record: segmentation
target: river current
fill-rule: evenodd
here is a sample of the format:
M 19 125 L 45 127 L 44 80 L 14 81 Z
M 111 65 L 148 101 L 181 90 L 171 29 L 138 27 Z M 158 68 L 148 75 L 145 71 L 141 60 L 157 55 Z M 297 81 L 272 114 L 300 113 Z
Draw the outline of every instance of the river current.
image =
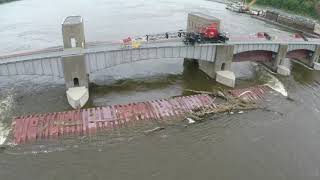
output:
M 318 179 L 320 175 L 320 107 L 320 73 L 289 61 L 293 74 L 289 77 L 275 76 L 253 64 L 246 62 L 233 64 L 232 69 L 236 74 L 238 87 L 265 83 L 269 83 L 276 87 L 281 87 L 283 94 L 287 93 L 288 97 L 276 92 L 272 93 L 262 105 L 267 108 L 241 113 L 213 115 L 205 122 L 186 127 L 180 122 L 159 124 L 167 128 L 148 137 L 142 132 L 160 125 L 154 122 L 142 123 L 129 128 L 124 128 L 90 138 L 69 138 L 55 143 L 20 146 L 11 146 L 6 150 L 0 152 L 0 179 L 79 179 L 244 179 Z M 80 15 L 84 18 L 86 41 L 117 41 L 129 36 L 142 36 L 146 34 L 167 32 L 186 28 L 187 16 L 188 12 L 203 12 L 222 19 L 222 29 L 231 34 L 243 35 L 265 32 L 278 36 L 291 33 L 285 30 L 242 14 L 227 11 L 224 4 L 209 1 L 199 0 L 95 0 L 88 1 L 80 0 L 23 0 L 0 5 L 0 53 L 5 53 L 58 46 L 62 44 L 61 22 L 68 15 Z M 208 91 L 219 86 L 195 67 L 184 64 L 182 59 L 144 61 L 133 64 L 122 65 L 98 72 L 90 77 L 94 84 L 91 89 L 89 107 L 157 99 L 189 94 L 185 89 Z M 9 133 L 12 117 L 24 114 L 70 110 L 65 95 L 65 88 L 62 79 L 50 77 L 28 76 L 15 76 L 13 77 L 0 77 L 0 143 L 4 143 Z

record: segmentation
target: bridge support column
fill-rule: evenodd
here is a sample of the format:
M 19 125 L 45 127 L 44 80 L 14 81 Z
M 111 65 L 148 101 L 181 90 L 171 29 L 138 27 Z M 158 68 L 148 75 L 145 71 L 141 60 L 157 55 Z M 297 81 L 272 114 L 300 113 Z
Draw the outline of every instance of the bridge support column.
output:
M 314 51 L 313 55 L 311 59 L 312 64 L 313 63 L 311 67 L 312 67 L 316 70 L 320 70 L 320 61 L 319 63 L 320 59 L 320 45 L 317 45 L 315 52 Z
M 278 65 L 277 72 L 279 74 L 285 76 L 289 76 L 291 74 L 291 70 L 287 67 L 283 65 Z
M 218 45 L 216 48 L 216 53 L 215 58 L 212 62 L 199 60 L 199 69 L 206 73 L 209 77 L 217 79 L 216 80 L 216 81 L 222 84 L 230 87 L 234 87 L 235 85 L 235 76 L 233 72 L 231 70 L 231 62 L 232 64 L 234 46 L 232 45 Z
M 62 63 L 65 81 L 67 90 L 66 92 L 68 101 L 71 106 L 76 109 L 84 106 L 87 102 L 89 98 L 89 91 L 88 89 L 89 85 L 89 81 L 86 64 L 85 58 L 84 54 L 77 55 L 73 55 L 72 51 L 81 52 L 85 46 L 84 30 L 82 18 L 78 16 L 71 16 L 66 18 L 62 25 L 62 29 L 64 48 L 64 52 L 71 52 L 70 55 L 62 56 Z
M 276 56 L 272 66 L 271 69 L 281 75 L 287 76 L 291 75 L 289 74 L 291 73 L 289 68 L 285 66 L 284 65 L 283 61 L 285 60 L 287 53 L 288 49 L 288 45 L 286 44 L 280 44 L 279 47 L 278 52 Z

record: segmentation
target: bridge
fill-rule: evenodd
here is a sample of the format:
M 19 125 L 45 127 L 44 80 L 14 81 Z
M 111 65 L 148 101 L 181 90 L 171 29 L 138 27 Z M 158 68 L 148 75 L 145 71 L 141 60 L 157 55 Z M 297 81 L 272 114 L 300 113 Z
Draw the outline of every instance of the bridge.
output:
M 171 34 L 169 39 L 163 38 L 147 41 L 142 39 L 140 48 L 134 48 L 130 46 L 126 46 L 122 43 L 110 43 L 106 42 L 94 43 L 85 43 L 84 27 L 82 18 L 78 16 L 72 16 L 66 18 L 62 26 L 63 40 L 64 46 L 34 51 L 4 55 L 0 57 L 0 76 L 30 75 L 53 76 L 64 78 L 67 90 L 67 96 L 70 104 L 75 108 L 80 107 L 85 104 L 89 97 L 88 87 L 90 74 L 112 67 L 123 64 L 132 63 L 139 61 L 178 58 L 188 60 L 197 60 L 200 69 L 218 82 L 231 87 L 235 87 L 235 76 L 231 69 L 231 63 L 235 62 L 250 61 L 260 62 L 264 64 L 272 70 L 283 75 L 289 75 L 291 71 L 281 64 L 285 58 L 295 59 L 300 61 L 311 68 L 320 69 L 319 59 L 320 53 L 320 39 L 287 36 L 281 37 L 272 37 L 265 33 L 261 33 L 257 35 L 241 36 L 234 36 L 230 35 L 230 40 L 225 43 L 218 43 L 187 45 L 183 43 L 183 39 L 175 34 Z M 187 31 L 193 31 L 197 28 L 211 23 L 216 18 L 197 13 L 188 15 L 188 22 Z

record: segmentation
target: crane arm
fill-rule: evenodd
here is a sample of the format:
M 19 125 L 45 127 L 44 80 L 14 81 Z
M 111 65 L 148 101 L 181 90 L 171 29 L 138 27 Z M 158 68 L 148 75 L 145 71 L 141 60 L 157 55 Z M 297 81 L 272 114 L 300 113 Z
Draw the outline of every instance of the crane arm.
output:
M 251 6 L 255 4 L 256 2 L 256 0 L 252 0 L 248 5 L 245 5 L 245 10 L 248 11 L 250 10 Z

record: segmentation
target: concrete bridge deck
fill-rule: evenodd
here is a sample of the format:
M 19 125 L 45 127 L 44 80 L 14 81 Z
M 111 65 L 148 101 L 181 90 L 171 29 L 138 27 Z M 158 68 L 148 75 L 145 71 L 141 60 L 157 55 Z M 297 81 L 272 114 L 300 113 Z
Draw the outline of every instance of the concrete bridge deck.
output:
M 230 40 L 226 44 L 234 45 L 249 44 L 299 44 L 303 45 L 310 44 L 320 44 L 320 39 L 314 38 L 307 38 L 308 42 L 301 38 L 296 38 L 290 35 L 286 36 L 276 37 L 272 40 L 268 40 L 265 38 L 260 38 L 255 34 L 251 35 L 229 35 Z M 43 49 L 34 50 L 30 50 L 0 54 L 0 63 L 5 63 L 10 61 L 14 61 L 34 59 L 38 59 L 42 57 L 57 57 L 63 55 L 63 46 L 54 46 L 56 47 L 51 47 Z M 86 45 L 87 52 L 109 51 L 116 50 L 124 50 L 122 41 L 114 42 L 103 41 L 97 42 L 87 42 Z M 141 40 L 142 48 L 152 47 L 171 46 L 183 45 L 182 38 L 177 38 L 174 36 L 176 38 L 151 40 L 148 42 L 144 40 L 142 42 Z
M 66 56 L 80 54 L 85 54 L 87 57 L 87 63 L 92 65 L 101 63 L 105 65 L 100 67 L 91 67 L 90 72 L 94 72 L 98 69 L 102 69 L 125 63 L 129 63 L 133 61 L 125 61 L 121 58 L 117 60 L 111 60 L 118 63 L 108 65 L 101 61 L 106 61 L 106 56 L 111 53 L 119 53 L 113 57 L 117 57 L 134 56 L 134 54 L 128 55 L 128 52 L 133 52 L 140 51 L 136 56 L 140 56 L 143 60 L 149 59 L 168 58 L 195 58 L 185 53 L 185 57 L 181 54 L 177 55 L 174 51 L 181 51 L 181 49 L 186 49 L 186 51 L 193 49 L 198 49 L 189 54 L 194 54 L 199 50 L 206 49 L 209 47 L 215 48 L 216 46 L 233 45 L 234 47 L 234 54 L 247 51 L 263 50 L 266 51 L 277 52 L 280 44 L 288 44 L 288 50 L 303 49 L 311 51 L 315 51 L 316 47 L 320 45 L 320 39 L 307 39 L 310 41 L 304 41 L 303 39 L 291 37 L 279 37 L 274 40 L 269 40 L 252 35 L 253 36 L 231 36 L 229 41 L 225 44 L 201 44 L 194 46 L 186 46 L 182 41 L 182 39 L 177 38 L 165 40 L 153 41 L 148 42 L 144 41 L 141 42 L 141 48 L 135 49 L 130 47 L 124 48 L 123 43 L 112 43 L 106 42 L 92 43 L 88 43 L 84 49 L 81 48 L 69 50 L 65 50 L 61 47 L 55 47 L 39 50 L 0 56 L 0 75 L 4 76 L 11 75 L 43 75 L 63 77 L 61 62 L 61 57 Z M 173 53 L 159 57 L 155 54 L 158 49 L 164 49 L 164 51 L 171 51 Z M 141 53 L 149 53 L 146 58 Z M 127 59 L 136 59 L 133 57 L 127 57 Z M 206 58 L 202 60 L 215 61 Z M 92 63 L 92 57 L 96 62 Z M 46 74 L 41 72 L 49 72 Z M 208 49 L 207 51 L 203 53 L 208 53 Z M 197 52 L 201 54 L 202 52 Z
M 249 35 L 229 35 L 230 40 L 225 43 L 215 43 L 188 45 L 184 44 L 182 38 L 178 36 L 178 32 L 170 34 L 168 39 L 165 35 L 148 36 L 150 41 L 145 41 L 144 38 L 138 38 L 140 42 L 140 46 L 135 48 L 131 45 L 125 44 L 120 42 L 97 42 L 85 43 L 83 20 L 80 16 L 73 16 L 66 18 L 62 27 L 64 47 L 59 46 L 40 50 L 0 56 L 0 76 L 29 75 L 54 76 L 66 79 L 67 94 L 73 92 L 68 90 L 80 87 L 86 88 L 86 93 L 82 95 L 84 101 L 76 101 L 83 105 L 89 98 L 88 88 L 90 79 L 90 74 L 112 67 L 123 64 L 133 63 L 139 61 L 176 58 L 197 60 L 200 69 L 218 82 L 231 87 L 235 87 L 235 76 L 231 69 L 231 63 L 235 62 L 250 61 L 261 62 L 270 68 L 270 69 L 283 75 L 290 75 L 290 70 L 282 65 L 284 58 L 296 59 L 301 61 L 311 68 L 320 69 L 320 39 L 315 39 L 296 36 L 288 36 L 277 37 L 264 33 L 260 33 Z M 187 32 L 195 31 L 200 28 L 217 22 L 217 18 L 208 19 L 208 16 L 197 14 L 188 14 L 188 23 Z M 77 23 L 67 23 L 69 19 L 77 19 Z M 68 100 L 75 98 L 68 95 Z

